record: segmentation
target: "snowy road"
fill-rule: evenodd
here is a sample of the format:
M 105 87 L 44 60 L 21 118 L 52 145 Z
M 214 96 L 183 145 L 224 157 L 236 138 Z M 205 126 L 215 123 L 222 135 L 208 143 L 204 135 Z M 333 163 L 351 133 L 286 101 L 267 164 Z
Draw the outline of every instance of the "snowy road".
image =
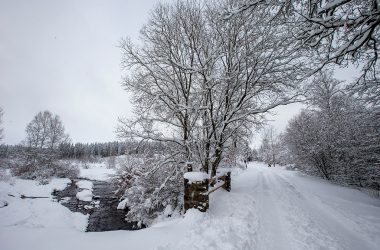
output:
M 223 249 L 362 249 L 380 249 L 380 201 L 372 198 L 357 190 L 334 185 L 320 179 L 303 175 L 298 172 L 288 171 L 283 168 L 268 168 L 260 163 L 250 164 L 248 170 L 233 179 L 232 193 L 218 192 L 212 197 L 209 214 L 200 220 L 201 224 L 190 230 L 183 241 L 168 245 L 173 249 Z M 161 249 L 167 249 L 167 245 Z
M 257 238 L 257 249 L 380 249 L 380 201 L 372 199 L 356 190 L 340 187 L 317 179 L 281 169 L 261 167 L 256 166 L 249 169 L 247 174 L 240 177 L 235 184 L 239 181 L 247 183 L 249 178 L 252 185 L 244 187 L 251 191 L 252 198 L 255 202 L 258 222 Z
M 45 250 L 82 249 L 100 250 L 109 249 L 155 249 L 159 250 L 182 249 L 248 250 L 255 249 L 303 249 L 380 249 L 380 200 L 372 198 L 360 191 L 331 184 L 318 178 L 310 177 L 294 171 L 288 171 L 283 168 L 268 168 L 260 163 L 253 163 L 247 169 L 232 178 L 232 192 L 222 190 L 212 193 L 210 197 L 210 210 L 206 213 L 201 213 L 195 210 L 189 210 L 183 218 L 170 218 L 147 229 L 136 231 L 120 231 L 93 233 L 86 233 L 79 230 L 77 224 L 86 218 L 74 216 L 64 207 L 48 200 L 25 200 L 13 198 L 7 207 L 0 209 L 0 250 L 18 249 Z M 2 190 L 20 187 L 16 182 L 16 186 L 5 186 Z

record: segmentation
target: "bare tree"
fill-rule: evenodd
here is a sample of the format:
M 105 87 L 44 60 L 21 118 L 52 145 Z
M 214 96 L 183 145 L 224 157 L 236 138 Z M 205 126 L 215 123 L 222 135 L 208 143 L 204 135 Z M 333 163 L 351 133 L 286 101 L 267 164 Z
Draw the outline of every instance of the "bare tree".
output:
M 307 63 L 289 35 L 288 27 L 280 22 L 272 22 L 272 26 L 267 24 L 271 14 L 266 9 L 258 10 L 254 13 L 242 13 L 226 21 L 220 17 L 219 6 L 212 5 L 204 7 L 197 1 L 180 2 L 172 6 L 162 5 L 156 9 L 149 24 L 143 29 L 142 34 L 145 45 L 139 49 L 134 47 L 127 39 L 120 44 L 124 52 L 124 66 L 135 73 L 125 79 L 125 87 L 134 93 L 138 119 L 132 122 L 125 122 L 121 133 L 137 136 L 144 139 L 157 140 L 176 144 L 182 148 L 183 161 L 193 161 L 197 154 L 204 160 L 201 164 L 204 171 L 211 169 L 214 176 L 221 160 L 225 143 L 241 128 L 248 127 L 260 121 L 262 114 L 279 105 L 283 105 L 296 101 L 296 86 L 305 74 L 302 70 Z M 174 136 L 170 138 L 157 130 L 161 126 L 170 127 L 169 132 Z M 195 155 L 193 148 L 200 149 Z M 227 1 L 225 6 L 233 3 Z
M 206 21 L 198 2 L 188 2 L 177 2 L 173 5 L 161 4 L 155 8 L 148 23 L 141 31 L 143 45 L 139 48 L 133 45 L 128 39 L 124 39 L 121 44 L 123 52 L 123 66 L 130 71 L 124 80 L 124 85 L 128 91 L 132 92 L 134 98 L 136 119 L 132 120 L 121 120 L 121 125 L 118 130 L 120 136 L 145 141 L 151 141 L 162 142 L 165 146 L 161 152 L 155 152 L 157 157 L 150 157 L 143 152 L 139 154 L 141 164 L 136 166 L 136 171 L 141 172 L 125 192 L 128 199 L 133 205 L 126 218 L 134 220 L 139 219 L 147 225 L 156 211 L 162 209 L 168 203 L 177 208 L 181 206 L 181 190 L 184 164 L 192 162 L 192 134 L 201 114 L 203 107 L 200 70 L 205 71 L 199 63 L 200 58 L 205 61 L 210 60 L 207 64 L 211 64 L 213 59 L 206 54 L 211 48 L 210 40 L 206 31 Z
M 260 159 L 267 163 L 269 167 L 273 166 L 274 168 L 279 161 L 278 156 L 280 152 L 280 147 L 278 137 L 275 130 L 273 126 L 269 126 L 269 127 L 264 128 L 262 136 L 262 141 L 261 145 L 259 149 Z
M 317 48 L 324 57 L 325 63 L 332 62 L 342 64 L 345 60 L 352 61 L 356 61 L 363 60 L 368 62 L 364 68 L 364 75 L 368 70 L 376 65 L 378 57 L 377 53 L 379 40 L 380 8 L 378 0 L 355 0 L 333 1 L 318 0 L 316 1 L 308 1 L 304 8 L 298 11 L 306 21 L 306 25 L 300 27 L 302 31 L 300 37 L 306 45 Z
M 14 174 L 21 177 L 29 179 L 45 179 L 52 176 L 61 177 L 67 177 L 72 178 L 78 175 L 79 171 L 77 167 L 69 164 L 63 164 L 58 161 L 59 157 L 59 146 L 63 143 L 68 142 L 69 138 L 65 133 L 63 125 L 58 115 L 54 115 L 49 111 L 45 111 L 43 112 L 39 112 L 27 126 L 26 129 L 26 134 L 25 146 L 23 150 L 19 155 L 19 159 L 15 163 L 13 170 Z
M 201 1 L 177 1 L 171 5 L 161 4 L 154 10 L 148 23 L 141 31 L 142 45 L 138 47 L 132 44 L 128 39 L 124 39 L 121 44 L 123 55 L 122 64 L 127 71 L 124 81 L 124 87 L 133 94 L 135 107 L 136 119 L 122 120 L 118 131 L 120 136 L 165 143 L 165 150 L 161 158 L 151 162 L 151 168 L 144 166 L 146 173 L 144 179 L 161 172 L 162 176 L 153 180 L 157 185 L 161 177 L 162 182 L 152 193 L 155 198 L 168 190 L 168 183 L 172 184 L 170 188 L 176 187 L 180 184 L 185 163 L 191 163 L 195 169 L 199 169 L 214 176 L 229 150 L 233 150 L 236 141 L 241 138 L 248 140 L 249 131 L 253 126 L 262 122 L 263 114 L 276 107 L 297 101 L 300 81 L 305 78 L 307 61 L 291 38 L 290 27 L 282 22 L 267 23 L 271 18 L 271 12 L 266 9 L 259 9 L 254 13 L 245 12 L 226 20 L 221 17 L 220 9 L 233 5 L 233 1 L 213 2 L 209 4 Z M 177 191 L 170 190 L 171 196 L 178 195 Z M 156 206 L 160 206 L 163 200 L 157 200 Z
M 26 140 L 27 146 L 32 148 L 47 149 L 57 149 L 60 143 L 68 141 L 68 135 L 65 133 L 63 124 L 58 115 L 54 115 L 49 111 L 45 111 L 43 112 L 39 112 L 27 126 L 26 130 L 27 136 Z
M 378 55 L 377 53 L 379 40 L 380 8 L 380 2 L 377 0 L 342 0 L 338 1 L 320 0 L 243 0 L 236 3 L 233 7 L 226 10 L 225 14 L 225 18 L 229 18 L 241 12 L 248 11 L 253 11 L 258 8 L 270 8 L 277 13 L 276 17 L 293 22 L 298 26 L 298 39 L 302 40 L 304 44 L 316 49 L 324 56 L 324 63 L 334 62 L 340 64 L 347 60 L 351 61 L 364 60 L 368 62 L 365 68 L 365 72 L 377 63 Z
M 232 17 L 227 21 L 218 17 L 219 13 L 209 14 L 212 29 L 219 44 L 214 53 L 219 56 L 214 69 L 211 80 L 207 81 L 206 92 L 209 98 L 208 121 L 211 126 L 210 137 L 213 143 L 214 150 L 211 163 L 211 174 L 214 175 L 223 155 L 224 144 L 243 128 L 248 128 L 260 122 L 262 115 L 275 107 L 297 101 L 297 92 L 300 81 L 307 73 L 308 62 L 290 36 L 290 27 L 282 22 L 274 20 L 271 11 L 265 8 L 256 8 L 254 12 L 243 12 Z M 234 1 L 227 1 L 224 5 L 215 7 L 219 10 L 233 5 Z
M 362 73 L 358 80 L 350 85 L 351 92 L 359 94 L 366 102 L 376 105 L 380 104 L 380 86 L 378 73 L 379 69 L 378 55 L 380 34 L 380 4 L 379 0 L 342 0 L 340 1 L 316 0 L 246 0 L 244 1 L 238 1 L 234 7 L 230 8 L 225 11 L 225 18 L 229 18 L 242 12 L 249 11 L 253 11 L 258 8 L 268 8 L 277 13 L 275 17 L 284 21 L 293 23 L 294 27 L 293 31 L 296 39 L 302 42 L 302 46 L 308 47 L 314 50 L 317 54 L 316 69 L 320 70 L 326 65 L 332 63 L 345 66 L 351 63 L 362 66 Z

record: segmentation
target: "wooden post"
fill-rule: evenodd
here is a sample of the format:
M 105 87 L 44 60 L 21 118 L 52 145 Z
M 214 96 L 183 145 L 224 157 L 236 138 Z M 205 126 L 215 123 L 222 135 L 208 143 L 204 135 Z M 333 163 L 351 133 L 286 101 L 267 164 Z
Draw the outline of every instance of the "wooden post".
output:
M 231 172 L 227 172 L 224 179 L 225 183 L 223 188 L 227 191 L 230 192 L 231 190 Z
M 191 180 L 184 178 L 184 210 L 185 214 L 188 209 L 195 208 L 202 212 L 206 212 L 209 207 L 208 185 L 208 180 L 209 179 L 205 178 L 202 180 L 196 180 L 198 181 Z

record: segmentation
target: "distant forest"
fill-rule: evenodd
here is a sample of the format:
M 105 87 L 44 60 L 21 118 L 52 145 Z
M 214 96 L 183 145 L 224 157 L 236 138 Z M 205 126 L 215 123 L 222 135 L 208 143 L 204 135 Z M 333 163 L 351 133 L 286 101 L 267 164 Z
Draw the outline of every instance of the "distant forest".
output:
M 60 159 L 78 159 L 91 160 L 91 159 L 123 155 L 135 151 L 138 146 L 136 142 L 125 142 L 113 141 L 115 142 L 97 143 L 61 143 L 56 150 L 58 154 Z M 17 157 L 17 154 L 25 150 L 25 146 L 21 145 L 0 145 L 0 158 L 12 158 Z

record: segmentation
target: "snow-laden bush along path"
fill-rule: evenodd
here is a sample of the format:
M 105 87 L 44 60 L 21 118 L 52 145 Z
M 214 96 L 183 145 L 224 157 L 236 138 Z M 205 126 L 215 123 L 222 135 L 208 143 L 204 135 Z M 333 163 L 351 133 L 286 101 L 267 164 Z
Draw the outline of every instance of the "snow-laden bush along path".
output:
M 94 233 L 85 233 L 69 227 L 63 228 L 59 225 L 67 222 L 57 220 L 55 225 L 48 224 L 33 228 L 29 223 L 27 227 L 23 224 L 2 224 L 0 231 L 0 250 L 15 249 L 92 249 L 166 249 L 329 249 L 377 249 L 380 244 L 380 200 L 375 199 L 357 190 L 338 186 L 319 179 L 281 168 L 268 168 L 258 162 L 249 166 L 247 170 L 232 178 L 232 189 L 231 193 L 221 190 L 210 194 L 210 210 L 206 213 L 201 213 L 195 210 L 189 210 L 185 217 L 170 219 L 157 223 L 150 228 L 137 231 L 121 231 Z M 24 207 L 25 210 L 34 215 L 45 212 L 37 210 L 28 211 L 33 207 Z M 0 209 L 0 220 L 4 214 L 3 209 L 11 209 L 11 200 L 9 206 Z

